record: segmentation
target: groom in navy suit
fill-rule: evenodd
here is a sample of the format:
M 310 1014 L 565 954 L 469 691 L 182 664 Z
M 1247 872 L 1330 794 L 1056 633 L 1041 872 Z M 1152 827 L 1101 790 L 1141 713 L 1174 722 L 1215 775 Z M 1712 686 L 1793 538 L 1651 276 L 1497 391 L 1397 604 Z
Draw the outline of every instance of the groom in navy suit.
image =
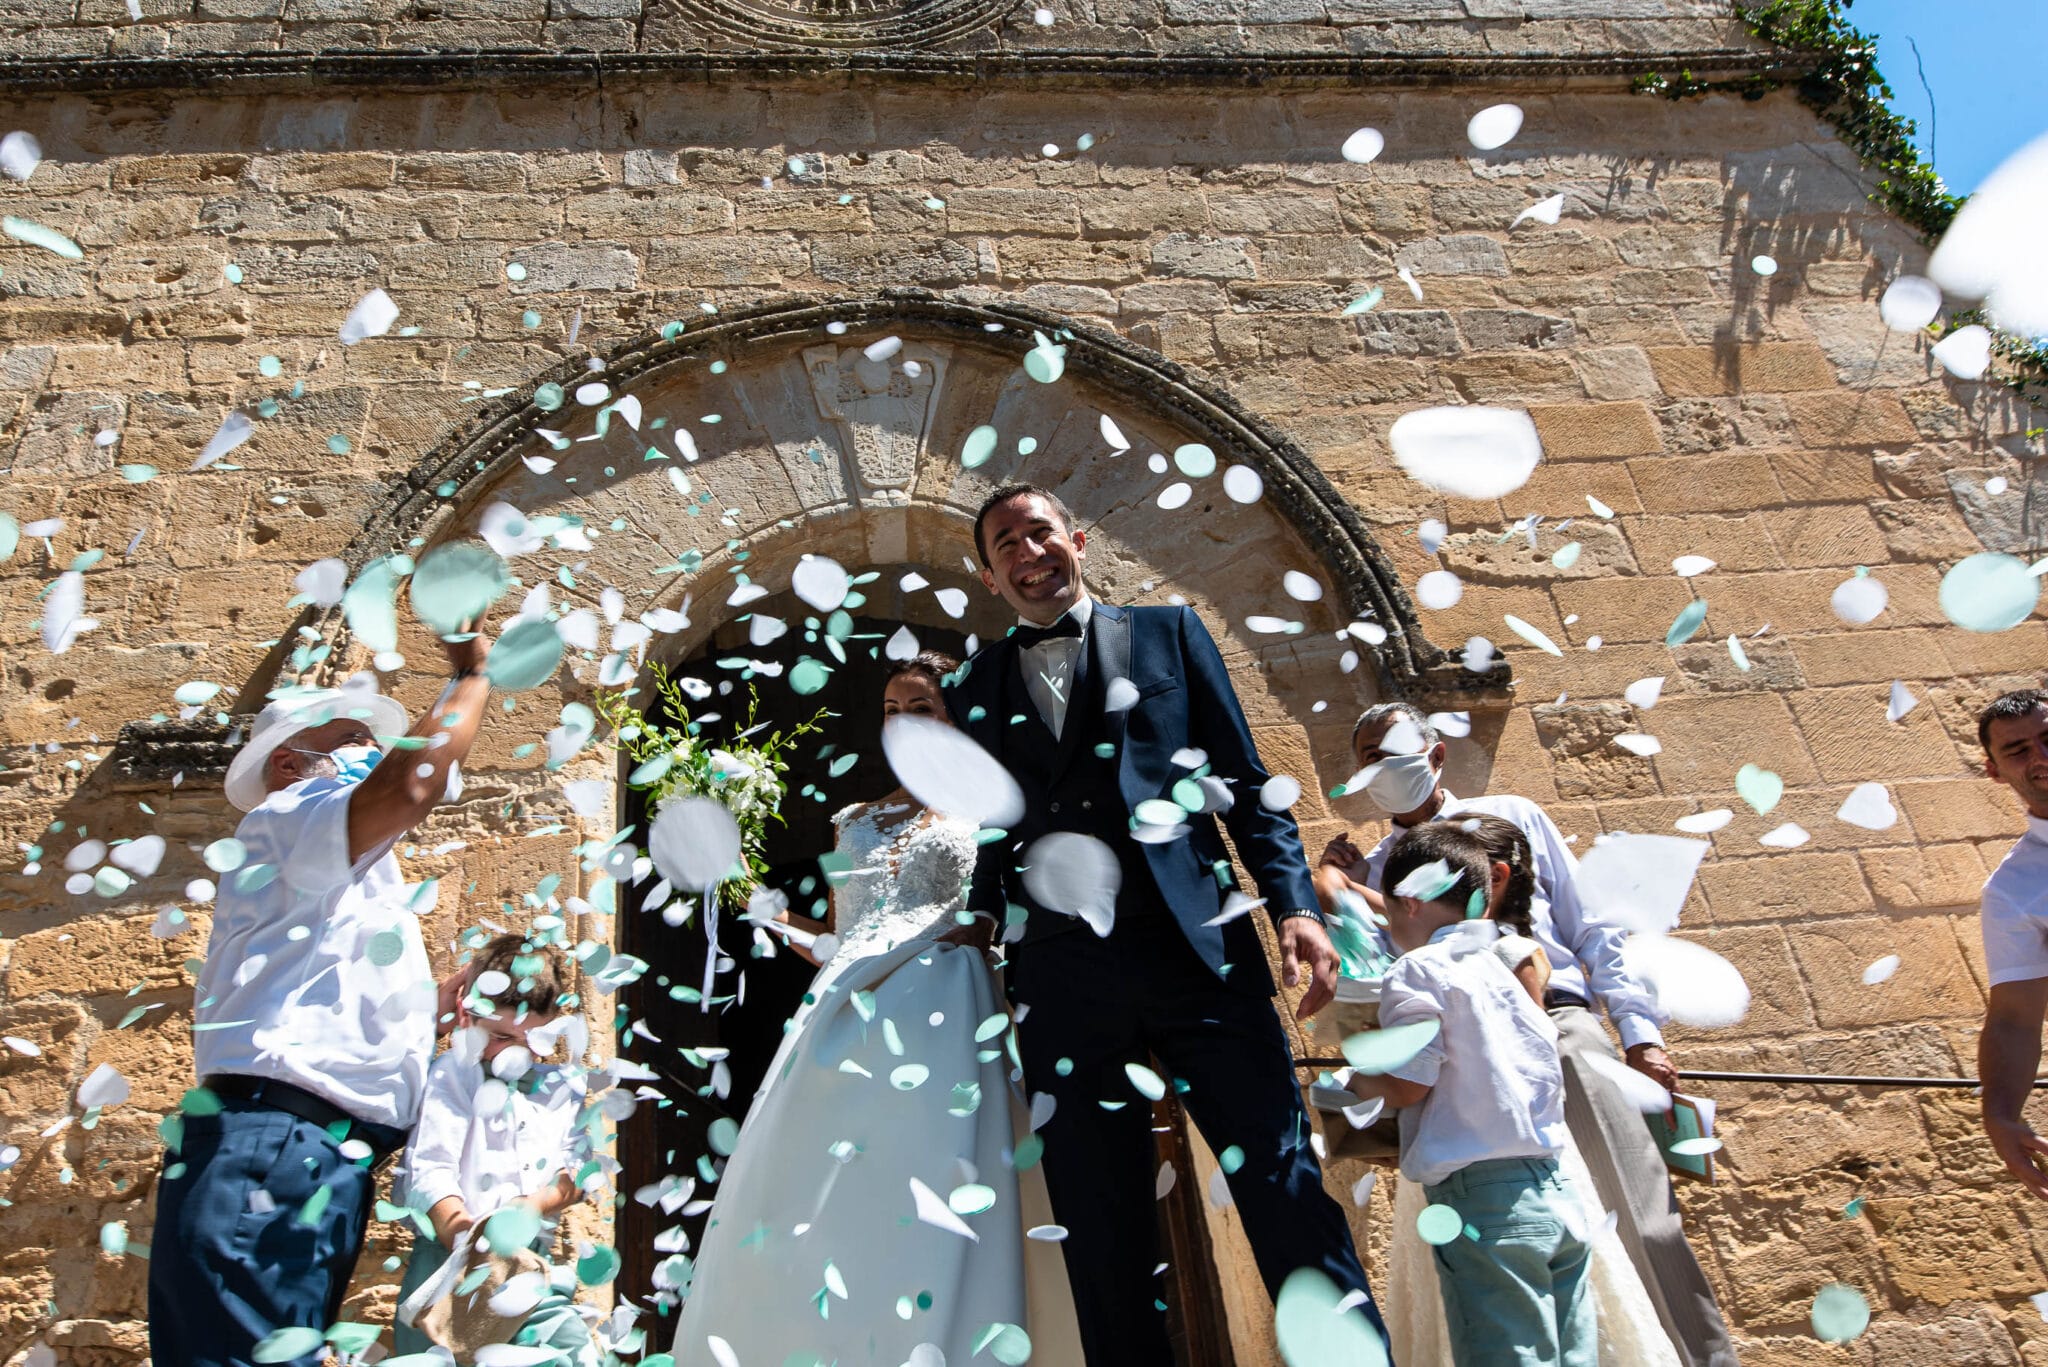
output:
M 1218 651 L 1196 614 L 1184 607 L 1118 607 L 1092 601 L 1080 577 L 1087 539 L 1052 492 L 1023 484 L 997 490 L 980 509 L 975 530 L 983 583 L 1019 613 L 1019 628 L 975 655 L 946 699 L 956 723 L 1008 768 L 1024 792 L 1027 812 L 1003 840 L 983 846 L 968 904 L 1003 927 L 1027 1089 L 1054 1097 L 1055 1112 L 1040 1130 L 1054 1215 L 1069 1229 L 1065 1252 L 1088 1360 L 1095 1367 L 1172 1367 L 1160 1295 L 1151 1107 L 1126 1068 L 1155 1058 L 1213 1151 L 1243 1158 L 1227 1181 L 1270 1294 L 1298 1269 L 1311 1268 L 1364 1297 L 1361 1311 L 1383 1333 L 1343 1212 L 1325 1191 L 1262 946 L 1247 917 L 1220 918 L 1234 876 L 1214 816 L 1189 812 L 1180 833 L 1159 840 L 1132 838 L 1137 804 L 1170 795 L 1181 779 L 1223 779 L 1231 803 L 1220 816 L 1266 901 L 1290 987 L 1312 975 L 1300 1012 L 1306 1017 L 1332 999 L 1338 969 L 1293 818 L 1259 802 L 1267 778 Z M 1109 934 L 1034 901 L 1017 872 L 1035 841 L 1057 831 L 1093 836 L 1113 851 L 1123 874 Z

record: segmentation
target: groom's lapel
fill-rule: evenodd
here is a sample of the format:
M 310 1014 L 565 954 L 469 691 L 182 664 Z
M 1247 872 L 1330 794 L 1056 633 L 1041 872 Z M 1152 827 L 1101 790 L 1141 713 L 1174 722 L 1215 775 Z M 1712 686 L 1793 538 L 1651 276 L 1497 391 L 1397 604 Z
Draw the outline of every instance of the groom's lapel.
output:
M 1006 638 L 993 644 L 978 654 L 969 673 L 967 695 L 970 713 L 967 727 L 968 735 L 992 755 L 1000 759 L 1003 753 L 1003 741 L 1009 729 L 1003 716 L 1004 681 L 1008 673 L 1018 668 L 1018 657 L 1015 643 Z M 972 714 L 977 707 L 981 711 L 978 717 Z
M 1107 702 L 1107 692 L 1113 681 L 1120 679 L 1130 682 L 1132 649 L 1132 621 L 1127 608 L 1098 603 L 1092 616 L 1090 653 L 1095 676 L 1092 701 L 1099 706 Z M 1105 712 L 1106 739 L 1121 753 L 1128 714 L 1127 707 Z

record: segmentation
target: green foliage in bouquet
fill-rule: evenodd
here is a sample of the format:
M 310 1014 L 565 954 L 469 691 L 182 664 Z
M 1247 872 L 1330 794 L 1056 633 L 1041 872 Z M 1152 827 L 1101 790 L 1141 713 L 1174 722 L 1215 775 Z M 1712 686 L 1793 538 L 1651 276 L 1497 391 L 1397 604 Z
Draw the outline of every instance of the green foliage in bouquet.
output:
M 822 721 L 833 714 L 823 707 L 791 730 L 761 733 L 757 728 L 758 694 L 750 687 L 745 722 L 731 738 L 718 744 L 703 734 L 703 725 L 692 719 L 690 701 L 672 673 L 658 664 L 650 670 L 661 707 L 659 721 L 632 700 L 637 688 L 597 694 L 596 713 L 612 728 L 612 745 L 632 763 L 627 785 L 643 793 L 650 813 L 681 797 L 706 797 L 723 804 L 739 825 L 746 878 L 729 880 L 720 890 L 721 899 L 741 906 L 767 871 L 763 854 L 769 823 L 786 824 L 779 810 L 786 791 L 785 777 L 796 740 L 822 731 Z

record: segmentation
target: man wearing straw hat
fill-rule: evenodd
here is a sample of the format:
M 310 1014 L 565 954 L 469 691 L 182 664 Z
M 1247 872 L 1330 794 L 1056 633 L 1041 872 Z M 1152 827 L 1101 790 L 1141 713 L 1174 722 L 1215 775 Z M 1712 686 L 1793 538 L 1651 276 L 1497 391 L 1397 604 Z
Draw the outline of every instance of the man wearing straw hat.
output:
M 401 1146 L 414 1122 L 442 1009 L 416 919 L 426 906 L 406 887 L 392 849 L 439 801 L 460 791 L 457 765 L 469 752 L 488 699 L 483 640 L 467 633 L 443 643 L 454 677 L 438 701 L 414 722 L 365 675 L 337 689 L 285 689 L 263 710 L 228 770 L 225 795 L 245 816 L 214 866 L 222 869 L 206 959 L 196 988 L 195 1059 L 200 1086 L 165 1124 L 167 1144 L 150 1268 L 149 1325 L 154 1361 L 167 1367 L 239 1367 L 254 1360 L 312 1365 L 321 1359 L 320 1335 L 337 1321 L 372 1205 L 372 1166 Z

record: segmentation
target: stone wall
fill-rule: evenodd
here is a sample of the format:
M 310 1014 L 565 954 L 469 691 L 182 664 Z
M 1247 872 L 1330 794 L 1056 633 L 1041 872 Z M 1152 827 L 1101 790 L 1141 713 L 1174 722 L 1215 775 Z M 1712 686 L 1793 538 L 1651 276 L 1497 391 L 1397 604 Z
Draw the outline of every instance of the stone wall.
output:
M 911 284 L 983 303 L 1024 302 L 1152 347 L 1288 433 L 1372 527 L 1404 584 L 1443 563 L 1468 583 L 1457 606 L 1420 617 L 1436 644 L 1501 640 L 1516 675 L 1514 706 L 1475 709 L 1473 737 L 1453 744 L 1453 783 L 1542 799 L 1583 848 L 1602 830 L 1666 831 L 1680 814 L 1727 805 L 1684 929 L 1737 964 L 1755 993 L 1741 1025 L 1675 1040 L 1681 1067 L 1965 1074 L 1984 982 L 1970 910 L 1985 869 L 2019 828 L 2005 793 L 1974 776 L 1973 707 L 2040 673 L 2041 624 L 1976 636 L 1943 621 L 1934 590 L 1946 565 L 1983 547 L 2039 553 L 2024 415 L 1998 391 L 1941 380 L 1919 340 L 1882 331 L 1875 294 L 1923 249 L 1869 206 L 1853 156 L 1788 95 L 1679 104 L 1600 91 L 1106 90 L 729 80 L 711 83 L 305 96 L 60 95 L 0 107 L 0 127 L 37 131 L 50 158 L 27 184 L 0 184 L 0 211 L 54 226 L 84 247 L 83 262 L 0 243 L 0 509 L 66 523 L 49 550 L 31 539 L 0 570 L 0 829 L 40 870 L 0 877 L 1 1029 L 42 1051 L 0 1050 L 1 1141 L 22 1153 L 0 1180 L 0 1363 L 43 1341 L 79 1365 L 139 1361 L 143 1263 L 98 1249 L 107 1221 L 148 1241 L 158 1120 L 188 1083 L 189 969 L 205 922 L 170 940 L 150 934 L 230 815 L 206 779 L 125 767 L 109 754 L 119 725 L 171 712 L 177 683 L 211 678 L 254 703 L 277 662 L 296 570 L 351 546 L 411 470 L 496 391 L 658 328 L 799 293 L 860 296 Z M 1751 1363 L 2039 1361 L 2048 1330 L 2025 1298 L 2048 1287 L 2040 1214 L 1999 1181 L 1967 1093 L 1724 1087 L 1722 1179 L 1684 1192 L 1695 1238 Z M 1138 552 L 1173 557 L 1234 664 L 1275 763 L 1325 791 L 1346 776 L 1346 713 L 1372 689 L 1303 639 L 1275 645 L 1243 621 L 1278 596 L 1245 564 L 1203 586 L 1202 522 L 1158 519 L 1136 460 L 1099 512 L 1122 508 Z M 466 801 L 419 834 L 407 871 L 516 905 L 550 871 L 585 890 L 566 805 L 518 745 L 554 721 L 549 694 L 486 737 Z M 1528 407 L 1548 455 L 1527 486 L 1497 503 L 1444 502 L 1393 468 L 1385 433 L 1410 408 L 1462 401 Z M 114 899 L 65 894 L 61 861 L 76 839 L 158 831 L 172 841 L 161 875 Z M 34 629 L 51 579 L 91 548 L 86 604 L 99 627 L 53 658 Z M 1804 1336 L 1813 1291 L 1838 1279 L 1864 1289 L 1879 1319 L 1852 1350 Z M 335 330 L 356 297 L 384 286 L 410 332 L 342 348 Z M 1669 568 L 1679 554 L 1709 555 L 1707 630 L 1674 651 L 1662 639 L 1692 592 Z M 1867 628 L 1842 626 L 1827 598 L 1860 564 L 1889 587 L 1890 609 Z M 1527 109 L 1524 132 L 1498 154 L 1471 154 L 1464 120 L 1504 97 Z M 120 1067 L 136 1093 L 87 1128 L 71 1096 L 98 1063 Z M 1901 820 L 1874 834 L 1833 818 L 1850 787 L 1885 782 Z M 257 418 L 257 436 L 212 471 L 186 469 L 233 406 Z M 1734 799 L 1734 771 L 1754 761 L 1784 776 L 1784 802 L 1766 818 Z M 735 482 L 736 537 L 773 536 L 778 501 Z M 1337 159 L 1344 136 L 1368 123 L 1387 132 L 1388 152 L 1370 167 Z M 1773 853 L 1757 837 L 1793 819 L 1812 841 Z M 1640 759 L 1611 745 L 1624 730 L 1657 735 L 1663 753 Z M 1521 645 L 1504 613 L 1544 631 L 1563 658 Z M 1863 965 L 1894 952 L 1905 962 L 1889 983 L 1863 986 Z M 1631 709 L 1625 686 L 1666 675 L 1655 709 Z M 1884 719 L 1894 678 L 1921 700 L 1899 724 Z M 1425 517 L 1450 524 L 1440 562 L 1415 537 Z M 1559 225 L 1509 221 L 1562 191 Z M 433 680 L 409 673 L 393 685 L 423 706 Z M 1377 284 L 1384 302 L 1354 317 L 1343 306 Z M 1132 573 L 1133 598 L 1182 591 Z M 1312 844 L 1339 827 L 1310 802 Z M 1568 570 L 1549 559 L 1569 539 L 1584 549 Z M 1535 548 L 1506 529 L 1539 514 Z

